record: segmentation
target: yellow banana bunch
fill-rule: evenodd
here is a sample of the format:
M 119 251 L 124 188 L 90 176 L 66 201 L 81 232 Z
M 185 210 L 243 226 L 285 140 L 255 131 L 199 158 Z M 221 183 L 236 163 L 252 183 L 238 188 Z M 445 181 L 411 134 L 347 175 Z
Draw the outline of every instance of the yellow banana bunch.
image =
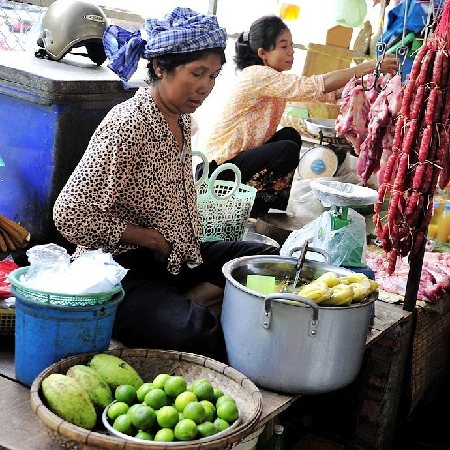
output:
M 346 306 L 350 305 L 353 299 L 354 293 L 354 288 L 350 285 L 342 284 L 338 284 L 332 288 L 333 293 L 329 301 L 330 305 L 339 306 Z
M 327 286 L 331 288 L 339 284 L 340 280 L 336 273 L 332 272 L 326 272 L 317 278 L 314 282 L 322 282 L 326 283 Z
M 375 291 L 379 286 L 379 285 L 375 280 L 369 279 L 370 286 L 369 293 L 371 293 Z
M 314 301 L 319 304 L 331 297 L 332 293 L 331 289 L 323 282 L 317 282 L 317 280 L 304 286 L 299 290 L 298 295 L 309 299 Z
M 340 283 L 348 284 L 361 282 L 362 281 L 368 280 L 368 277 L 363 273 L 354 273 L 347 275 L 340 278 Z
M 371 288 L 371 286 L 370 282 L 368 278 L 365 279 L 358 282 L 354 282 L 349 284 L 349 286 L 352 286 L 354 292 L 353 297 L 353 301 L 359 301 L 368 296 L 370 292 Z

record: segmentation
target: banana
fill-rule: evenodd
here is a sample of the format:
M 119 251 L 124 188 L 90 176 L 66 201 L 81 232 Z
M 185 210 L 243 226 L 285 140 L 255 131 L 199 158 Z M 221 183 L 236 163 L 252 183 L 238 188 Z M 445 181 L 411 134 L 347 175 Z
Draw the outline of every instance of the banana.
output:
M 17 247 L 24 247 L 28 243 L 30 236 L 28 231 L 23 227 L 17 223 L 9 219 L 2 215 L 0 215 L 0 228 L 5 231 L 14 242 Z
M 331 288 L 339 284 L 340 282 L 339 278 L 336 273 L 332 272 L 326 272 L 317 278 L 314 282 L 322 282 L 326 283 L 327 286 Z
M 353 301 L 357 302 L 368 296 L 370 292 L 371 286 L 369 279 L 367 279 L 359 282 L 351 283 L 350 284 L 353 288 L 354 292 L 353 297 Z
M 4 239 L 2 235 L 0 233 L 0 248 L 1 252 L 5 253 L 8 252 L 8 248 Z
M 369 279 L 370 287 L 369 293 L 371 293 L 375 291 L 377 288 L 378 290 L 379 285 L 375 280 Z
M 325 282 L 319 282 L 316 280 L 304 286 L 299 290 L 298 295 L 309 299 L 314 301 L 319 304 L 331 297 L 332 293 L 331 289 L 327 286 Z
M 361 273 L 353 273 L 340 278 L 340 282 L 346 284 L 347 281 L 349 285 L 350 284 L 353 283 L 357 283 L 363 281 L 368 280 L 368 278 L 365 274 Z
M 332 295 L 329 300 L 327 300 L 323 305 L 336 306 L 346 306 L 350 305 L 353 299 L 354 291 L 353 287 L 350 285 L 342 284 L 338 284 L 332 288 Z
M 15 251 L 17 248 L 14 241 L 11 238 L 4 230 L 0 228 L 0 235 L 2 236 L 9 251 Z

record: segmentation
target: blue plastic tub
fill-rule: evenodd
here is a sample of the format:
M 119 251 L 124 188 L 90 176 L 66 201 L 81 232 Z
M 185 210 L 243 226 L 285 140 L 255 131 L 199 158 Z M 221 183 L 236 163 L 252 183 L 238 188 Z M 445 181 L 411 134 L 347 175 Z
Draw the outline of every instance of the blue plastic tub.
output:
M 124 294 L 122 290 L 106 303 L 92 306 L 74 307 L 45 304 L 35 300 L 25 298 L 14 292 L 14 285 L 12 290 L 16 297 L 15 361 L 15 370 L 17 379 L 21 382 L 30 386 L 38 374 L 53 363 L 70 356 L 81 353 L 103 351 L 108 349 L 112 334 L 113 325 L 118 304 L 122 301 Z

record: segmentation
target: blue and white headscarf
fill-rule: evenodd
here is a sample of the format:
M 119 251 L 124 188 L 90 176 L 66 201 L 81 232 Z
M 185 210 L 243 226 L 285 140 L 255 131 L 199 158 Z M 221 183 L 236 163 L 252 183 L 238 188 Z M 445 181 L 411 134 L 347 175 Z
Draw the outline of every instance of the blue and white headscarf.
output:
M 162 20 L 154 19 L 146 19 L 145 28 L 147 40 L 142 39 L 140 31 L 131 32 L 116 25 L 108 26 L 103 36 L 103 43 L 107 57 L 110 61 L 108 67 L 118 75 L 123 81 L 128 81 L 136 70 L 141 57 L 148 59 L 161 55 L 171 53 L 184 53 L 213 48 L 225 48 L 227 38 L 225 29 L 219 26 L 216 16 L 200 14 L 189 8 L 177 7 Z

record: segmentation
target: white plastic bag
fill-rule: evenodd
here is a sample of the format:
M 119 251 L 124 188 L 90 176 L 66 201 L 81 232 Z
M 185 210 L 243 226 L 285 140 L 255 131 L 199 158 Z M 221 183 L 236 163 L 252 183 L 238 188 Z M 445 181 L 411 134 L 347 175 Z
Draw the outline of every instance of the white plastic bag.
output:
M 336 23 L 343 26 L 352 27 L 362 27 L 365 18 L 367 13 L 367 5 L 366 0 L 334 0 L 334 9 L 335 19 Z

